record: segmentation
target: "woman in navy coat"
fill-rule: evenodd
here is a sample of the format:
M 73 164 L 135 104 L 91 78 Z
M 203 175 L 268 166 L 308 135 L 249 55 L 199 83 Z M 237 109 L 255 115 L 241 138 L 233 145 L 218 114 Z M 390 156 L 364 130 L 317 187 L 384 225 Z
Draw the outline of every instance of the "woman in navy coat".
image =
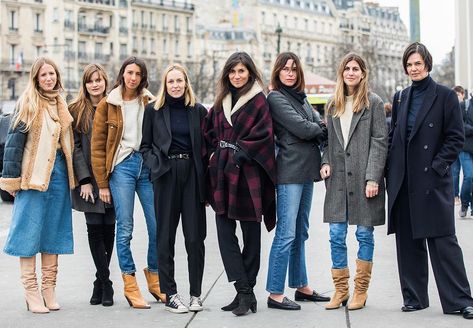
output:
M 463 125 L 457 97 L 455 92 L 444 86 L 438 84 L 428 75 L 432 68 L 432 57 L 424 45 L 416 42 L 407 47 L 403 56 L 403 64 L 406 74 L 412 79 L 412 85 L 396 94 L 393 101 L 392 126 L 389 136 L 389 148 L 386 175 L 388 198 L 388 234 L 396 233 L 397 256 L 401 288 L 404 304 L 401 311 L 408 312 L 424 309 L 429 306 L 427 289 L 428 285 L 428 268 L 427 245 L 442 307 L 444 313 L 462 313 L 466 319 L 473 319 L 473 302 L 460 248 L 455 233 L 453 187 L 450 166 L 458 156 L 464 141 Z

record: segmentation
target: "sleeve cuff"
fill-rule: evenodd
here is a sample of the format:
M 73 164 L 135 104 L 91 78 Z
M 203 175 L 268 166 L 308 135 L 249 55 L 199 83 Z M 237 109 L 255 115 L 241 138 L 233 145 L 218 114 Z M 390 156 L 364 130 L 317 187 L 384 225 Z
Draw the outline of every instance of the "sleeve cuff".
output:
M 16 177 L 18 178 L 0 178 L 0 189 L 7 191 L 16 191 L 21 189 L 21 177 Z

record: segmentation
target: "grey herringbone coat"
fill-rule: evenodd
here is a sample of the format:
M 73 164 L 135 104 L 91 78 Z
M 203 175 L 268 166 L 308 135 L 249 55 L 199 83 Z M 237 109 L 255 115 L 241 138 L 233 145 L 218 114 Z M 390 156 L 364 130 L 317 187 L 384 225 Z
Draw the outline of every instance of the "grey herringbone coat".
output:
M 339 118 L 331 116 L 329 111 L 327 117 L 328 139 L 328 145 L 325 149 L 322 160 L 322 164 L 329 164 L 331 168 L 331 175 L 326 181 L 326 193 L 324 205 L 324 222 L 332 223 L 348 221 L 349 224 L 355 225 L 372 226 L 385 224 L 385 195 L 384 170 L 387 154 L 387 128 L 383 103 L 380 97 L 373 93 L 369 93 L 370 106 L 355 114 L 354 112 L 349 132 L 347 147 L 344 149 L 344 142 Z M 366 198 L 365 193 L 366 184 L 368 180 L 376 181 L 379 185 L 379 194 L 371 199 Z

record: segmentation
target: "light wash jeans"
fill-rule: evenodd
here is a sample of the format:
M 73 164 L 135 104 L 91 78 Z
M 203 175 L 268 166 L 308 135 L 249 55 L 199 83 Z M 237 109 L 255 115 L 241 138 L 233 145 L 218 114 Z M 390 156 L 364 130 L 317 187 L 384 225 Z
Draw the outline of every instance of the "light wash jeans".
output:
M 462 169 L 463 167 L 463 180 L 461 188 L 461 202 L 462 208 L 467 209 L 472 203 L 472 191 L 473 169 L 473 154 L 465 151 L 461 151 L 459 157 L 461 164 Z M 453 167 L 452 170 L 453 173 Z
M 307 278 L 305 256 L 305 242 L 308 238 L 309 220 L 313 190 L 313 181 L 301 184 L 281 184 L 277 185 L 277 222 L 275 235 L 270 252 L 266 290 L 271 293 L 283 295 L 284 291 L 286 274 L 289 266 L 289 287 L 294 288 L 303 287 L 308 284 Z
M 147 258 L 148 270 L 152 272 L 158 272 L 157 241 L 157 224 L 154 207 L 154 196 L 152 184 L 149 178 L 149 169 L 143 165 L 142 155 L 138 152 L 134 152 L 122 162 L 115 166 L 109 181 L 111 192 L 116 213 L 116 221 L 117 225 L 116 234 L 116 246 L 120 269 L 123 274 L 130 274 L 136 272 L 136 268 L 133 259 L 130 246 L 133 231 L 134 221 L 133 215 L 134 211 L 135 192 L 137 193 L 144 213 L 148 232 L 148 251 Z
M 330 223 L 330 243 L 331 247 L 332 269 L 338 269 L 347 268 L 348 265 L 346 240 L 348 224 L 347 222 L 342 222 L 340 223 Z M 357 255 L 358 259 L 371 262 L 373 257 L 374 249 L 374 227 L 370 226 L 364 226 L 358 225 L 355 234 L 359 244 L 358 253 Z

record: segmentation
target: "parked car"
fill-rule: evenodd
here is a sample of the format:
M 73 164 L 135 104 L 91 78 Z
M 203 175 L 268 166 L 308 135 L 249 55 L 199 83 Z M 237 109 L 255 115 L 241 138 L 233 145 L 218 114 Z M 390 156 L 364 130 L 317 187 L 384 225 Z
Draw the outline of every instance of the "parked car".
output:
M 1 178 L 3 167 L 3 162 L 4 150 L 6 138 L 10 124 L 12 114 L 8 113 L 9 114 L 4 114 L 0 115 L 0 176 Z M 12 201 L 15 199 L 9 193 L 5 191 L 0 189 L 0 198 L 4 201 Z

